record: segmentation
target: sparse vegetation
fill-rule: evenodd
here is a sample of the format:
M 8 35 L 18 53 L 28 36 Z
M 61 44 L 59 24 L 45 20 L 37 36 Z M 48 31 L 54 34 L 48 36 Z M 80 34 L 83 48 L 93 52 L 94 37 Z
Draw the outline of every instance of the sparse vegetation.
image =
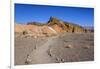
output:
M 35 22 L 30 22 L 26 24 L 29 25 L 33 25 L 42 26 L 47 24 Z
M 21 33 L 24 35 L 28 34 L 29 33 L 25 30 Z

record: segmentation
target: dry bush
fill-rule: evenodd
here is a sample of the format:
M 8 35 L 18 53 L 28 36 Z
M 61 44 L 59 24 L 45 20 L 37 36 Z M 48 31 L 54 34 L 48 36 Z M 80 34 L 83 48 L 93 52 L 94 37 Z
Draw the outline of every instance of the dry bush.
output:
M 24 35 L 28 34 L 29 33 L 25 30 L 21 33 Z

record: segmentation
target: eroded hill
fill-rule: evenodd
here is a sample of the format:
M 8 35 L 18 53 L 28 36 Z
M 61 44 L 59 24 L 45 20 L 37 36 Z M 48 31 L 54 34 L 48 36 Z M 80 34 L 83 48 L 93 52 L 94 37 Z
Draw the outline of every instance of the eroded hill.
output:
M 27 37 L 28 36 L 39 37 L 43 36 L 47 36 L 58 35 L 56 34 L 66 32 L 75 33 L 86 33 L 87 31 L 90 32 L 92 31 L 83 28 L 83 27 L 76 24 L 68 23 L 70 22 L 65 22 L 54 17 L 50 17 L 49 21 L 48 22 L 43 24 L 43 23 L 34 22 L 30 22 L 25 25 L 15 23 L 15 32 L 17 36 L 24 35 Z

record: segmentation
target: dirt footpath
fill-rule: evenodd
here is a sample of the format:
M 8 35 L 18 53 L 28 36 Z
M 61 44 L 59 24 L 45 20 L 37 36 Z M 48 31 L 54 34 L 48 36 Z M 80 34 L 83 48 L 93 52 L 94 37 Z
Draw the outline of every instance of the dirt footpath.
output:
M 28 38 L 19 37 L 15 38 L 15 65 L 19 65 L 34 64 L 38 64 L 53 63 L 57 63 L 72 62 L 86 61 L 90 61 L 94 60 L 94 34 L 92 33 L 62 33 L 64 34 L 60 34 L 56 36 L 50 37 L 36 38 L 26 37 Z

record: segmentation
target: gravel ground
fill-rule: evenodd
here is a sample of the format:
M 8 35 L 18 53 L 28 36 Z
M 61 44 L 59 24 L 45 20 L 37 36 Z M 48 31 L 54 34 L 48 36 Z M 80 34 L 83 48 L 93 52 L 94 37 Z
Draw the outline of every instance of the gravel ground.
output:
M 94 34 L 92 33 L 63 33 L 56 36 L 50 37 L 42 37 L 38 38 L 28 37 L 15 37 L 15 65 L 23 65 L 34 64 L 38 64 L 55 63 L 60 63 L 71 62 L 88 61 L 93 61 L 94 59 Z

